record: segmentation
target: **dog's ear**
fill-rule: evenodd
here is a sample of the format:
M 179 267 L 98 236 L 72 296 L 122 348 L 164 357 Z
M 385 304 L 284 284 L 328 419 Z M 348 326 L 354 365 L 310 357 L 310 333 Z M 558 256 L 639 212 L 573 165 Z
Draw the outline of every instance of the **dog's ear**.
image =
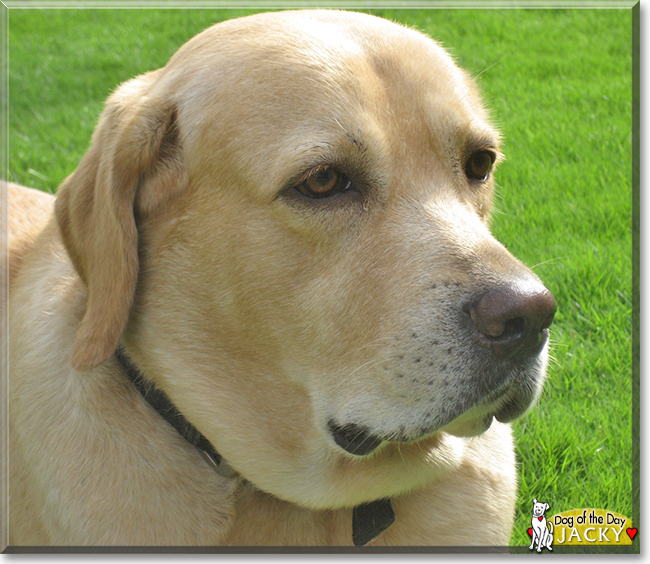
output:
M 547 503 L 545 503 L 545 508 L 547 511 L 550 507 L 551 506 Z
M 186 186 L 188 177 L 182 150 L 175 106 L 153 93 L 159 70 L 124 83 L 109 99 L 93 135 L 91 145 L 78 167 L 60 186 L 56 202 L 56 216 L 65 246 L 75 268 L 87 290 L 85 313 L 76 333 L 71 362 L 77 370 L 87 370 L 100 364 L 114 352 L 126 324 L 134 296 L 139 270 L 137 217 L 145 215 Z
M 536 504 L 537 503 L 537 499 L 535 498 L 534 497 L 532 501 L 534 503 L 532 504 Z

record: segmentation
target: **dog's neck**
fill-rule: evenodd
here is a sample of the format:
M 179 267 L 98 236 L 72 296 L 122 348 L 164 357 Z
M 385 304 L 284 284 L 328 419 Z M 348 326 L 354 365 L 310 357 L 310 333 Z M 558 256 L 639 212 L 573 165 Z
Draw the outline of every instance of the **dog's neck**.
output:
M 237 478 L 238 474 L 222 457 L 207 438 L 190 423 L 176 407 L 168 396 L 144 375 L 126 353 L 124 349 L 120 344 L 115 353 L 116 358 L 124 370 L 128 378 L 133 384 L 141 395 L 159 415 L 165 419 L 186 441 L 195 446 L 206 461 L 221 476 L 232 479 Z M 373 540 L 394 522 L 395 516 L 390 499 L 382 499 L 361 504 L 353 508 L 352 538 L 355 546 L 363 546 Z
M 119 346 L 115 353 L 117 359 L 125 371 L 127 376 L 142 396 L 151 406 L 160 415 L 188 442 L 197 448 L 199 452 L 203 457 L 215 470 L 220 475 L 228 478 L 235 477 L 236 473 L 215 449 L 208 439 L 197 430 L 181 413 L 165 393 L 152 382 L 148 380 L 131 359 L 127 356 L 123 347 Z

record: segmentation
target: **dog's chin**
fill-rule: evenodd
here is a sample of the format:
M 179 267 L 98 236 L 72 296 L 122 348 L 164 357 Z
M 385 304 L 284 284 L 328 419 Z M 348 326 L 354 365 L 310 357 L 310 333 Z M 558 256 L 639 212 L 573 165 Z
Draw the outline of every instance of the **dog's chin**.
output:
M 518 418 L 529 409 L 535 399 L 532 394 L 525 395 L 511 394 L 513 396 L 498 401 L 489 407 L 479 406 L 471 409 L 441 428 L 441 430 L 450 434 L 461 437 L 470 437 L 480 435 L 489 429 L 494 419 L 502 423 L 509 423 Z
M 440 431 L 459 437 L 472 437 L 477 436 L 487 431 L 490 427 L 494 418 L 492 415 L 484 415 L 479 417 L 469 418 L 462 417 L 455 420 L 451 423 L 443 427 Z
M 526 412 L 535 401 L 537 394 L 537 388 L 531 387 L 523 390 L 514 389 L 507 392 L 495 392 L 492 398 L 461 413 L 443 426 L 437 426 L 422 430 L 418 433 L 413 435 L 398 433 L 378 433 L 364 424 L 347 423 L 343 425 L 337 423 L 331 418 L 328 423 L 328 432 L 338 447 L 355 457 L 364 457 L 372 454 L 379 450 L 388 443 L 416 443 L 437 433 L 442 432 L 459 437 L 474 437 L 487 432 L 495 419 L 502 423 L 509 423 Z
M 342 428 L 337 428 L 330 425 L 330 432 L 338 446 L 350 454 L 361 457 L 370 455 L 389 443 L 414 443 L 424 440 L 441 431 L 459 437 L 472 437 L 477 436 L 487 431 L 493 422 L 494 416 L 490 414 L 476 415 L 469 413 L 455 419 L 455 420 L 443 427 L 416 437 L 405 437 L 400 440 L 383 440 L 380 436 L 372 434 L 367 428 L 354 425 L 348 425 Z

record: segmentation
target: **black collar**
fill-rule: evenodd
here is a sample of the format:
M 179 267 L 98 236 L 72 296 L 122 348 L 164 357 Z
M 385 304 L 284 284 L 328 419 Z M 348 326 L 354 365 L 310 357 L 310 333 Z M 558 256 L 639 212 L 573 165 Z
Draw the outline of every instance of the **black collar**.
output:
M 182 414 L 175 406 L 167 395 L 152 382 L 148 380 L 127 355 L 121 344 L 114 354 L 129 378 L 142 396 L 158 414 L 162 416 L 184 439 L 197 448 L 203 457 L 222 477 L 234 477 L 236 473 L 215 449 L 205 436 L 200 433 Z M 357 505 L 353 510 L 352 537 L 355 546 L 363 546 L 373 540 L 394 522 L 395 516 L 390 499 L 382 499 Z
M 197 448 L 205 460 L 221 475 L 225 477 L 233 477 L 236 473 L 216 450 L 206 437 L 199 432 L 180 412 L 165 393 L 152 382 L 148 380 L 126 354 L 123 347 L 119 346 L 115 353 L 117 359 L 124 369 L 129 379 L 134 385 L 145 400 L 188 442 Z

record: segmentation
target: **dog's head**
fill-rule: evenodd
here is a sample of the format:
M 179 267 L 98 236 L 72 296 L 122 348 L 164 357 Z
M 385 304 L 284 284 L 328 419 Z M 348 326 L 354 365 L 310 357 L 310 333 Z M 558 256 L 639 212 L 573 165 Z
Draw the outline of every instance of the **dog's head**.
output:
M 547 330 L 555 310 L 554 298 L 535 276 L 494 239 L 488 228 L 494 168 L 501 158 L 498 135 L 489 122 L 472 81 L 434 41 L 416 32 L 371 16 L 332 11 L 307 11 L 259 15 L 218 24 L 197 36 L 178 51 L 165 67 L 124 84 L 109 100 L 85 158 L 60 189 L 56 211 L 66 247 L 87 291 L 87 308 L 77 333 L 72 362 L 79 369 L 89 369 L 111 356 L 120 338 L 139 365 L 245 478 L 276 495 L 314 508 L 348 505 L 409 490 L 457 463 L 458 441 L 449 437 L 481 434 L 495 418 L 506 423 L 524 412 L 537 397 L 545 375 Z
M 533 499 L 533 517 L 536 518 L 543 517 L 546 510 L 550 508 L 549 504 L 544 502 L 539 502 L 535 499 Z

